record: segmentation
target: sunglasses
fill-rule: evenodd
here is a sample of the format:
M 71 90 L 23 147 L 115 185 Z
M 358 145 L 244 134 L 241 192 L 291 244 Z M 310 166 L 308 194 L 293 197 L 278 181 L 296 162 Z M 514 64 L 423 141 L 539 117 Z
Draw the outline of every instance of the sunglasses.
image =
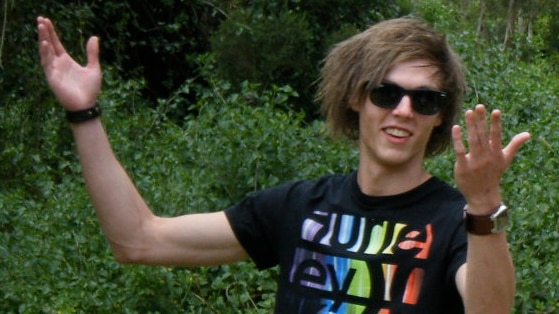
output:
M 438 113 L 447 100 L 447 93 L 429 89 L 419 89 L 407 90 L 398 85 L 391 83 L 382 83 L 381 85 L 371 90 L 369 94 L 369 97 L 372 103 L 380 108 L 393 109 L 397 107 L 404 95 L 410 96 L 413 110 L 418 113 L 424 115 L 433 115 Z

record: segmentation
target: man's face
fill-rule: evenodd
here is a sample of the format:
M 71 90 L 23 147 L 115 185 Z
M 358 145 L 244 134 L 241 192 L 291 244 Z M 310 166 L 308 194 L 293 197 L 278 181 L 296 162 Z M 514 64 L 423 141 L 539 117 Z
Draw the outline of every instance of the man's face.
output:
M 359 142 L 361 162 L 388 167 L 407 167 L 422 166 L 425 150 L 433 129 L 442 123 L 441 113 L 426 115 L 416 112 L 412 107 L 412 100 L 408 94 L 403 96 L 395 108 L 382 108 L 374 105 L 368 96 L 363 106 L 351 109 L 359 112 Z M 407 90 L 424 89 L 439 90 L 439 82 L 436 75 L 437 69 L 422 60 L 414 60 L 395 65 L 384 78 L 383 82 L 397 85 Z

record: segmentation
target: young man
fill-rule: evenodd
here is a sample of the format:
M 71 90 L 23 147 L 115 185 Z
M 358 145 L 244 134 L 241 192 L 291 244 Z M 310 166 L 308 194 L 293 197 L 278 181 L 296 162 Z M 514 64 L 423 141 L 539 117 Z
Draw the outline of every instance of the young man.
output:
M 322 103 L 327 125 L 333 135 L 344 135 L 357 142 L 360 154 L 358 169 L 354 173 L 286 184 L 253 194 L 225 211 L 168 218 L 158 217 L 148 208 L 112 151 L 95 104 L 101 87 L 98 39 L 92 36 L 87 45 L 88 64 L 82 68 L 67 54 L 49 20 L 39 16 L 38 26 L 41 61 L 50 87 L 68 114 L 90 196 L 115 256 L 119 262 L 158 265 L 213 265 L 251 259 L 262 269 L 280 265 L 275 313 L 509 313 L 513 305 L 515 290 L 514 270 L 503 228 L 506 215 L 499 188 L 500 179 L 529 134 L 520 132 L 503 150 L 501 144 L 501 116 L 499 111 L 491 112 L 488 126 L 484 106 L 479 105 L 465 113 L 469 154 L 465 150 L 460 127 L 452 125 L 464 92 L 465 81 L 459 60 L 442 36 L 422 22 L 407 17 L 382 22 L 334 47 L 325 60 L 318 96 Z M 424 159 L 445 149 L 452 142 L 456 153 L 455 176 L 459 192 L 428 173 L 423 166 Z

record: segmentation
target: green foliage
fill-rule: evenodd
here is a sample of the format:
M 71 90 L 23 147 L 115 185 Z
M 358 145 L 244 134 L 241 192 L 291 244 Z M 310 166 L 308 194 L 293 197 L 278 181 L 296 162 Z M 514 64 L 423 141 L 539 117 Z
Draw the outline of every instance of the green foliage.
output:
M 306 91 L 312 89 L 306 88 L 313 79 L 312 75 L 317 73 L 316 58 L 312 58 L 316 53 L 313 47 L 313 34 L 309 27 L 309 22 L 302 13 L 281 12 L 275 16 L 264 16 L 252 17 L 243 11 L 237 11 L 221 24 L 218 31 L 212 38 L 212 49 L 215 53 L 221 75 L 226 79 L 237 85 L 241 82 L 247 80 L 267 85 L 274 84 L 279 85 L 291 83 L 300 91 Z M 308 95 L 302 100 L 308 104 L 312 104 Z
M 519 313 L 553 313 L 559 310 L 559 290 L 556 285 L 559 266 L 554 261 L 559 253 L 556 243 L 559 239 L 559 233 L 557 227 L 557 214 L 559 183 L 557 179 L 559 174 L 558 153 L 559 138 L 557 132 L 559 125 L 555 117 L 559 98 L 559 82 L 547 78 L 557 77 L 557 71 L 551 68 L 547 62 L 540 60 L 532 64 L 526 64 L 506 73 L 508 80 L 496 94 L 504 94 L 507 98 L 499 99 L 507 115 L 509 123 L 508 128 L 516 131 L 529 130 L 532 134 L 532 141 L 523 150 L 502 184 L 507 199 L 518 208 L 514 213 L 512 231 L 509 238 L 517 267 L 518 289 L 517 309 Z
M 41 175 L 47 175 L 61 180 L 73 166 L 75 162 L 69 162 L 60 156 L 73 156 L 70 133 L 60 116 L 62 111 L 56 104 L 47 88 L 38 59 L 37 37 L 35 29 L 35 19 L 40 14 L 56 17 L 60 19 L 59 27 L 63 29 L 79 29 L 81 24 L 92 14 L 88 8 L 74 3 L 28 2 L 14 2 L 8 1 L 10 5 L 3 7 L 6 19 L 3 30 L 7 35 L 3 47 L 0 69 L 0 94 L 2 95 L 0 103 L 0 172 L 2 176 L 0 182 L 0 190 L 6 191 L 23 186 L 30 192 L 40 190 L 39 184 Z M 85 41 L 87 38 L 78 33 L 66 47 L 69 52 L 76 55 L 79 61 L 83 61 Z
M 320 62 L 333 44 L 354 34 L 376 21 L 391 17 L 395 17 L 401 12 L 396 4 L 388 4 L 384 1 L 345 0 L 341 1 L 293 1 L 239 1 L 211 37 L 211 46 L 218 65 L 217 69 L 222 77 L 232 82 L 234 87 L 246 80 L 260 84 L 265 88 L 274 85 L 289 85 L 298 91 L 298 97 L 290 100 L 296 110 L 304 110 L 310 119 L 316 118 L 318 113 L 313 105 L 314 93 L 313 82 L 317 81 Z
M 513 208 L 509 238 L 511 249 L 517 272 L 517 293 L 515 313 L 556 313 L 559 309 L 559 290 L 556 285 L 559 272 L 559 266 L 554 262 L 559 253 L 556 243 L 559 239 L 557 228 L 557 215 L 559 183 L 558 156 L 559 139 L 557 135 L 559 124 L 556 118 L 556 109 L 559 102 L 559 81 L 552 79 L 559 74 L 553 59 L 542 55 L 532 55 L 527 61 L 525 57 L 525 49 L 503 51 L 502 45 L 492 45 L 490 42 L 476 36 L 470 28 L 452 32 L 450 38 L 452 44 L 463 57 L 467 70 L 469 88 L 465 101 L 464 110 L 472 108 L 477 103 L 486 104 L 490 110 L 499 109 L 503 112 L 504 141 L 508 142 L 514 134 L 528 130 L 532 135 L 532 139 L 523 147 L 504 177 L 502 183 L 503 200 Z M 452 163 L 444 155 L 428 163 L 435 173 L 443 173 L 451 169 Z M 452 24 L 439 23 L 439 28 L 456 28 Z M 441 163 L 441 157 L 445 162 Z
M 252 263 L 241 263 L 219 267 L 197 268 L 119 266 L 111 256 L 85 191 L 72 147 L 70 143 L 63 147 L 44 146 L 46 156 L 57 156 L 63 170 L 47 165 L 40 155 L 36 160 L 36 167 L 48 170 L 35 172 L 33 190 L 25 185 L 0 195 L 1 227 L 0 276 L 7 279 L 0 283 L 0 312 L 11 313 L 110 313 L 114 312 L 133 313 L 269 313 L 274 303 L 275 279 L 277 269 L 258 273 Z M 295 92 L 289 87 L 272 87 L 265 91 L 252 84 L 244 83 L 240 93 L 231 92 L 229 83 L 218 81 L 210 89 L 184 85 L 183 90 L 197 90 L 199 101 L 195 106 L 197 117 L 188 117 L 180 127 L 168 120 L 164 112 L 168 103 L 161 103 L 157 110 L 148 110 L 138 94 L 144 82 L 128 81 L 121 83 L 111 68 L 106 68 L 105 91 L 100 100 L 104 107 L 104 121 L 116 153 L 155 212 L 164 216 L 224 209 L 252 191 L 285 181 L 337 172 L 346 172 L 356 165 L 355 153 L 340 143 L 331 143 L 324 138 L 320 123 L 305 124 L 303 114 L 290 111 L 287 99 Z M 52 117 L 53 124 L 65 123 Z M 180 94 L 173 101 L 180 102 Z M 53 116 L 61 116 L 58 109 Z
M 170 1 L 166 0 L 148 1 L 127 0 L 123 1 L 90 1 L 86 6 L 91 8 L 95 16 L 88 21 L 93 28 L 93 33 L 101 37 L 103 63 L 109 63 L 118 68 L 120 76 L 127 78 L 141 77 L 147 82 L 142 91 L 143 96 L 153 102 L 159 98 L 166 98 L 186 79 L 192 77 L 196 70 L 193 55 L 209 51 L 208 36 L 224 17 L 220 8 L 207 1 Z M 178 112 L 174 112 L 174 116 L 182 116 L 186 114 L 182 108 L 177 108 Z

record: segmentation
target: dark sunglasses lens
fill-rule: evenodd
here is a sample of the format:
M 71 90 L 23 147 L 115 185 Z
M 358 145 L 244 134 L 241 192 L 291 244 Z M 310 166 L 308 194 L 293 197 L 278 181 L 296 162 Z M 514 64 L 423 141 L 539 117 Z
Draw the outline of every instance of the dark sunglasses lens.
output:
M 396 84 L 385 83 L 380 86 L 371 90 L 369 96 L 372 103 L 378 107 L 390 109 L 397 107 L 403 96 L 407 94 L 411 97 L 413 110 L 420 114 L 427 115 L 433 115 L 438 113 L 445 101 L 446 95 L 445 93 L 432 90 L 424 89 L 411 90 L 407 91 Z
M 433 115 L 439 112 L 439 110 L 444 100 L 445 94 L 436 91 L 424 90 L 415 90 L 412 97 L 413 109 L 417 112 L 424 115 Z
M 384 84 L 379 87 L 371 90 L 370 95 L 370 99 L 374 105 L 383 108 L 395 108 L 398 104 L 403 96 L 404 90 L 395 85 L 389 84 Z

